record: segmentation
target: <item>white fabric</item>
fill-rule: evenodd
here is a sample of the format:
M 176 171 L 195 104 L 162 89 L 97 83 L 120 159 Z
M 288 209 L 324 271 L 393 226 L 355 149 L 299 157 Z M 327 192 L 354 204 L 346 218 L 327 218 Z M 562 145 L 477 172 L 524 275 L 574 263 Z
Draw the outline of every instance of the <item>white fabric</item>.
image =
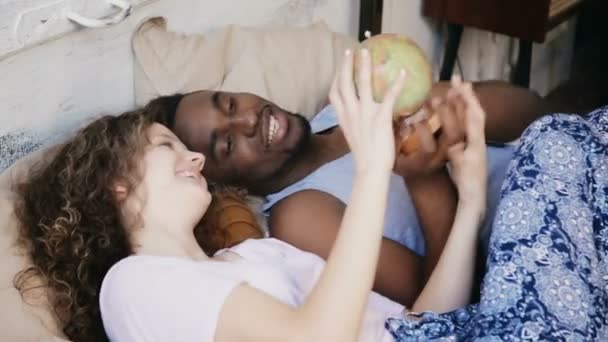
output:
M 250 239 L 228 250 L 243 258 L 235 261 L 209 261 L 199 262 L 181 258 L 150 256 L 131 256 L 114 265 L 103 280 L 100 296 L 100 307 L 105 329 L 111 341 L 213 341 L 218 318 L 225 299 L 238 284 L 244 282 L 275 297 L 288 305 L 297 306 L 303 302 L 314 286 L 324 266 L 324 261 L 316 255 L 304 252 L 276 239 Z M 362 341 L 389 341 L 390 337 L 384 329 L 384 321 L 387 317 L 399 315 L 403 309 L 401 305 L 372 292 L 364 322 Z M 227 252 L 223 250 L 217 254 Z
M 327 102 L 327 97 L 336 68 L 341 64 L 346 48 L 354 49 L 359 43 L 351 37 L 330 31 L 325 23 L 319 22 L 304 28 L 256 28 L 233 25 L 203 34 L 185 35 L 167 30 L 165 20 L 161 18 L 154 18 L 142 24 L 133 37 L 135 101 L 139 107 L 159 95 L 167 95 L 179 92 L 184 93 L 204 89 L 254 93 L 271 101 L 292 112 L 300 113 L 309 118 L 316 114 Z

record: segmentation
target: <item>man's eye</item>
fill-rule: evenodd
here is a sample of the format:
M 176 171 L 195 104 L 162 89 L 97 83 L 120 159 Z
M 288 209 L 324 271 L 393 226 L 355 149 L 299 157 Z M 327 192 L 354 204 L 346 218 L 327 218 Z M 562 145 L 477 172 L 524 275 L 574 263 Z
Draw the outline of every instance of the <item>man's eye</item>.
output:
M 233 114 L 236 109 L 236 102 L 234 98 L 232 97 L 229 98 L 228 108 L 228 112 L 229 114 Z
M 226 155 L 230 155 L 233 149 L 234 145 L 233 141 L 232 136 L 228 136 L 226 140 Z

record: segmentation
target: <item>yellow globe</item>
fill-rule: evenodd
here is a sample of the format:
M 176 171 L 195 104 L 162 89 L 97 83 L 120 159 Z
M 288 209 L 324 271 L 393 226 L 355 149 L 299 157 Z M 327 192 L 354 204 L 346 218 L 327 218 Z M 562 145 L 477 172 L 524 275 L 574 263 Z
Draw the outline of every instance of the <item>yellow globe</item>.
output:
M 374 99 L 379 102 L 397 77 L 400 70 L 404 69 L 406 73 L 406 79 L 404 87 L 393 108 L 393 117 L 404 117 L 415 113 L 423 104 L 429 96 L 432 85 L 432 70 L 428 59 L 420 47 L 412 40 L 402 35 L 396 34 L 381 34 L 370 37 L 361 43 L 361 48 L 365 48 L 369 51 L 372 62 L 372 87 Z M 354 75 L 355 85 L 358 81 L 358 69 L 359 63 L 358 59 L 359 53 L 355 53 L 355 66 Z

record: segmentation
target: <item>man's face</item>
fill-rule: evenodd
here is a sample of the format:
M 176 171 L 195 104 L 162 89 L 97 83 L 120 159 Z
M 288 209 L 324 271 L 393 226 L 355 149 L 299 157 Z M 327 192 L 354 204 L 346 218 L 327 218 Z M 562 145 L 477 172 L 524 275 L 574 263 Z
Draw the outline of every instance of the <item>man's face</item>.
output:
M 224 183 L 246 186 L 270 179 L 285 167 L 293 157 L 303 148 L 310 136 L 310 125 L 304 117 L 287 112 L 270 102 L 253 94 L 201 91 L 186 95 L 181 101 L 177 110 L 174 127 L 174 132 L 185 144 L 190 149 L 204 154 L 207 159 L 202 173 L 210 179 Z

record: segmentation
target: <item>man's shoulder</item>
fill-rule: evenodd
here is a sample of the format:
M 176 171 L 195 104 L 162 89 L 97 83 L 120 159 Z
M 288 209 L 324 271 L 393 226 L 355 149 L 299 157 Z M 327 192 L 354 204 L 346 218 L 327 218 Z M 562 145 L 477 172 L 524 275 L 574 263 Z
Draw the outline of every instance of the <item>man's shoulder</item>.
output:
M 331 207 L 340 205 L 344 206 L 342 202 L 332 194 L 323 191 L 312 189 L 307 189 L 290 194 L 275 204 L 270 212 L 292 211 L 297 210 L 307 211 L 311 207 Z
M 338 227 L 344 212 L 345 206 L 339 199 L 330 194 L 316 190 L 304 190 L 290 195 L 286 197 L 271 208 L 269 219 L 269 225 L 272 235 L 300 247 L 296 242 L 305 237 L 311 232 L 316 231 L 324 231 L 331 227 Z
M 278 202 L 270 209 L 270 216 L 271 222 L 282 222 L 286 220 L 293 222 L 302 221 L 316 220 L 322 217 L 327 216 L 342 215 L 345 205 L 337 198 L 329 193 L 317 190 L 304 190 L 291 194 Z

